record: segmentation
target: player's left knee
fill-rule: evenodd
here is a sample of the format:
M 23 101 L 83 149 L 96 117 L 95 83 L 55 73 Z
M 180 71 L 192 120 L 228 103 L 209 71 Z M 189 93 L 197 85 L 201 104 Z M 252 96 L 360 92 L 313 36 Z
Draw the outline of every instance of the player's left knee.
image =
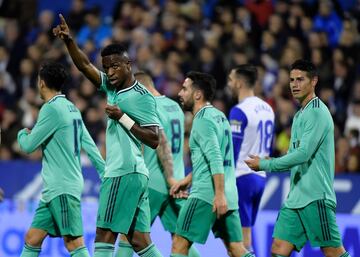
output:
M 80 247 L 84 246 L 84 241 L 82 236 L 78 237 L 73 237 L 65 236 L 64 238 L 64 242 L 66 249 L 70 252 Z
M 180 254 L 186 253 L 187 255 L 189 249 L 191 245 L 189 241 L 186 239 L 180 236 L 176 235 L 174 235 L 172 245 L 172 253 L 182 253 Z
M 151 243 L 151 241 L 149 233 L 144 233 L 136 231 L 132 234 L 132 236 L 131 238 L 127 237 L 128 240 L 132 247 L 133 247 L 134 251 L 138 252 L 144 249 L 150 245 Z

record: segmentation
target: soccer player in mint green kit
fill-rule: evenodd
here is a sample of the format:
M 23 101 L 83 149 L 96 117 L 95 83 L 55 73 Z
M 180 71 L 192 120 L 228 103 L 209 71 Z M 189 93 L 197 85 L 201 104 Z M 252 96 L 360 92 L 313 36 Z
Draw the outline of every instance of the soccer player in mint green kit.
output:
M 150 172 L 149 181 L 149 200 L 151 215 L 151 222 L 153 223 L 158 215 L 166 231 L 168 231 L 173 235 L 175 232 L 177 218 L 180 209 L 185 200 L 183 199 L 176 199 L 169 195 L 169 188 L 184 177 L 183 147 L 184 141 L 184 114 L 179 104 L 167 97 L 161 94 L 157 91 L 150 75 L 140 70 L 134 74 L 136 80 L 146 87 L 155 98 L 157 105 L 157 111 L 160 121 L 162 127 L 159 131 L 160 138 L 159 145 L 156 150 L 144 145 L 144 155 L 145 163 Z M 133 256 L 133 251 L 131 247 L 127 242 L 126 238 L 122 234 L 117 252 L 116 257 L 129 257 Z M 189 257 L 199 257 L 200 255 L 193 245 L 189 250 Z
M 327 107 L 315 94 L 315 88 L 318 82 L 318 75 L 315 67 L 311 62 L 304 60 L 296 60 L 290 68 L 290 88 L 294 98 L 301 104 L 301 108 L 295 115 L 292 126 L 289 150 L 287 154 L 279 158 L 265 159 L 250 154 L 250 159 L 245 161 L 252 170 L 264 170 L 274 172 L 291 171 L 291 181 L 289 194 L 279 213 L 273 233 L 272 257 L 290 256 L 294 250 L 300 251 L 308 239 L 313 247 L 320 247 L 324 255 L 328 257 L 347 257 L 351 255 L 344 249 L 337 224 L 335 211 L 336 205 L 336 198 L 333 185 L 334 177 L 334 126 L 332 117 Z
M 216 89 L 216 81 L 211 75 L 199 72 L 189 72 L 186 77 L 179 95 L 181 103 L 185 110 L 193 112 L 194 116 L 190 137 L 190 143 L 191 157 L 193 169 L 191 174 L 172 187 L 171 193 L 177 193 L 179 189 L 186 189 L 192 183 L 191 191 L 188 199 L 180 211 L 172 247 L 172 257 L 179 257 L 188 256 L 188 251 L 193 242 L 204 244 L 212 228 L 215 237 L 221 237 L 226 247 L 230 257 L 250 257 L 254 255 L 246 250 L 243 244 L 240 218 L 238 211 L 238 199 L 235 176 L 231 127 L 225 115 L 210 104 Z
M 61 88 L 67 78 L 67 72 L 61 64 L 48 62 L 40 68 L 38 80 L 38 87 L 41 98 L 45 101 L 40 110 L 38 119 L 32 130 L 26 128 L 18 132 L 18 142 L 22 151 L 30 153 L 41 147 L 43 155 L 41 173 L 44 184 L 41 199 L 30 228 L 27 232 L 21 257 L 36 257 L 40 255 L 42 243 L 46 236 L 57 237 L 63 237 L 67 249 L 73 257 L 88 257 L 89 254 L 84 244 L 80 201 L 84 182 L 81 170 L 80 155 L 80 150 L 84 149 L 102 178 L 104 171 L 104 162 L 95 144 L 83 123 L 80 111 L 61 93 Z
M 150 240 L 150 212 L 148 198 L 148 179 L 149 173 L 145 165 L 142 153 L 142 142 L 154 149 L 158 146 L 159 139 L 158 132 L 159 122 L 156 112 L 156 105 L 154 97 L 139 83 L 134 78 L 131 68 L 131 63 L 125 48 L 118 44 L 110 44 L 101 51 L 102 63 L 105 72 L 100 72 L 95 66 L 91 64 L 88 58 L 79 48 L 72 38 L 64 17 L 60 15 L 61 24 L 53 29 L 54 35 L 63 40 L 75 65 L 98 89 L 106 93 L 108 104 L 105 111 L 109 118 L 106 131 L 106 154 L 105 175 L 100 189 L 94 257 L 108 257 L 113 256 L 115 242 L 119 233 L 125 234 L 128 240 L 137 254 L 142 257 L 158 257 L 162 255 Z

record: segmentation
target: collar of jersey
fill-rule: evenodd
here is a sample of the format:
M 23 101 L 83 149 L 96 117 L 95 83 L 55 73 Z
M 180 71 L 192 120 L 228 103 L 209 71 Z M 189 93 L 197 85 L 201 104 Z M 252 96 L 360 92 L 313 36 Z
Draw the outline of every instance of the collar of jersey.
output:
M 47 102 L 49 103 L 54 101 L 59 97 L 65 97 L 65 95 L 63 94 L 59 94 L 54 96 Z
M 163 95 L 159 95 L 161 96 L 153 96 L 156 98 L 165 98 L 167 96 Z
M 119 94 L 127 91 L 130 90 L 138 84 L 138 82 L 139 81 L 135 80 L 132 86 L 129 87 L 118 91 L 116 94 Z
M 194 114 L 194 119 L 198 114 L 199 112 L 200 114 L 200 111 L 206 108 L 214 107 L 210 104 L 209 104 L 207 105 L 206 105 L 199 109 L 195 115 Z
M 256 98 L 256 96 L 249 96 L 247 97 L 237 103 L 240 103 L 238 104 L 242 103 L 247 100 L 251 98 Z
M 310 103 L 314 100 L 318 98 L 316 95 L 315 97 L 313 97 L 302 109 L 301 107 L 301 111 L 305 110 Z

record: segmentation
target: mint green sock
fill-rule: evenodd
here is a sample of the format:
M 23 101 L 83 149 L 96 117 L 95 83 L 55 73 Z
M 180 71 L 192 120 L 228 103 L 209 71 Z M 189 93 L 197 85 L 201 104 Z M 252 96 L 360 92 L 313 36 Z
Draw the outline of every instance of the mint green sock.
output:
M 71 257 L 90 257 L 88 250 L 87 250 L 86 246 L 81 246 L 70 252 Z
M 163 257 L 162 255 L 153 243 L 149 245 L 149 246 L 142 250 L 136 253 L 141 257 Z
M 275 254 L 272 253 L 272 257 L 286 257 L 286 256 Z
M 189 249 L 188 253 L 188 257 L 199 257 L 201 256 L 199 252 L 193 243 Z
M 350 253 L 348 252 L 346 252 L 340 256 L 338 257 L 351 257 Z
M 114 245 L 112 244 L 99 242 L 95 242 L 95 250 L 94 257 L 112 257 L 113 255 L 114 249 Z
M 24 245 L 21 255 L 19 256 L 22 257 L 38 257 L 41 251 L 41 247 L 34 247 L 27 244 Z
M 189 257 L 186 255 L 179 254 L 173 253 L 169 256 L 172 257 Z
M 132 247 L 128 242 L 121 240 L 119 240 L 117 252 L 116 251 L 115 257 L 132 257 L 134 252 Z

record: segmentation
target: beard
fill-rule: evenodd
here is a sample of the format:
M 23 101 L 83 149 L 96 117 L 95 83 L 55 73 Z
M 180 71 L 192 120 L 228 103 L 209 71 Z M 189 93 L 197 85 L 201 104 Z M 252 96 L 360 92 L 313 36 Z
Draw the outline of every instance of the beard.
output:
M 191 111 L 193 110 L 194 102 L 193 100 L 190 100 L 186 102 L 185 101 L 181 101 L 181 104 L 184 111 Z

